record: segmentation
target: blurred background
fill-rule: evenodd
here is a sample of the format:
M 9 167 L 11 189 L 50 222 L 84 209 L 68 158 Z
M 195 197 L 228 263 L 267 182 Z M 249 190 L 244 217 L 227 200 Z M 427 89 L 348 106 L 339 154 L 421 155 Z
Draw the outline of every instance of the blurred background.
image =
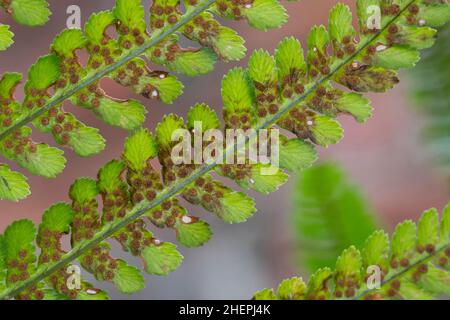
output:
M 441 210 L 450 198 L 449 177 L 442 168 L 436 165 L 424 142 L 422 131 L 426 122 L 411 98 L 412 78 L 408 72 L 403 72 L 401 84 L 387 94 L 369 94 L 375 109 L 374 117 L 361 126 L 349 117 L 340 117 L 346 133 L 344 141 L 321 152 L 320 161 L 329 160 L 339 163 L 374 214 L 379 225 L 391 232 L 396 223 L 407 218 L 416 219 L 424 209 L 435 207 Z M 142 292 L 129 296 L 120 295 L 111 287 L 99 284 L 99 288 L 108 288 L 115 299 L 249 299 L 256 290 L 277 285 L 282 279 L 299 274 L 307 275 L 299 261 L 295 225 L 291 224 L 296 191 L 294 178 L 290 183 L 268 197 L 255 195 L 258 211 L 252 219 L 242 225 L 225 225 L 198 207 L 192 208 L 190 213 L 204 217 L 212 226 L 215 232 L 213 239 L 203 247 L 189 250 L 180 247 L 185 259 L 181 267 L 167 277 L 147 277 L 147 288 Z M 56 201 L 68 201 L 67 191 L 74 180 L 81 176 L 94 177 L 101 166 L 121 154 L 126 132 L 106 126 L 87 111 L 75 108 L 66 102 L 65 107 L 86 123 L 101 129 L 101 133 L 107 140 L 107 149 L 96 157 L 85 159 L 77 157 L 70 151 L 66 151 L 68 162 L 65 172 L 54 181 L 31 176 L 30 182 L 33 193 L 27 200 L 15 203 L 0 201 L 0 233 L 14 220 L 28 218 L 38 222 L 44 210 Z M 0 21 L 11 24 L 16 43 L 9 50 L 0 53 L 0 74 L 7 71 L 25 72 L 38 57 L 47 53 L 52 40 L 66 25 L 66 8 L 74 3 L 81 7 L 83 24 L 91 13 L 112 8 L 114 0 L 79 1 L 61 0 L 49 0 L 53 16 L 45 27 L 33 29 L 18 26 L 1 11 Z M 197 78 L 181 78 L 186 85 L 185 94 L 172 105 L 144 100 L 110 81 L 104 81 L 102 85 L 106 92 L 111 92 L 116 97 L 141 99 L 149 111 L 145 126 L 152 130 L 164 114 L 171 112 L 184 116 L 190 106 L 198 102 L 204 102 L 220 110 L 221 106 L 220 87 L 221 77 L 234 65 L 246 65 L 247 58 L 238 63 L 218 63 L 213 73 Z M 250 28 L 246 22 L 222 22 L 232 26 L 245 38 L 248 51 L 258 48 L 264 48 L 271 51 L 284 36 L 295 36 L 304 42 L 311 25 L 326 23 L 329 9 L 338 1 L 324 0 L 306 0 L 293 3 L 282 1 L 290 16 L 286 26 L 264 33 Z M 41 141 L 53 143 L 48 136 L 34 134 Z M 163 239 L 172 239 L 170 234 L 154 230 Z M 340 0 L 346 3 L 354 9 L 354 0 Z M 125 256 L 116 248 L 114 254 L 118 256 Z M 443 100 L 444 107 L 449 107 L 449 99 Z M 22 87 L 16 96 L 21 100 Z M 150 1 L 144 0 L 147 9 Z M 429 83 L 431 78 L 421 78 Z M 443 46 L 450 46 L 448 41 Z

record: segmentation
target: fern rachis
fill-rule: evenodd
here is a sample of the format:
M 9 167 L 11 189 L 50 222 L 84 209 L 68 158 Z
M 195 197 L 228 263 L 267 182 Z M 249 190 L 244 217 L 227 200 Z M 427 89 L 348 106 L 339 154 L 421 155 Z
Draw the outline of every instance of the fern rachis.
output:
M 358 91 L 382 91 L 391 88 L 398 80 L 393 70 L 383 68 L 379 64 L 395 64 L 398 69 L 398 61 L 385 61 L 370 49 L 378 41 L 389 44 L 396 50 L 395 41 L 405 41 L 404 37 L 399 40 L 392 36 L 392 24 L 397 23 L 403 27 L 405 15 L 417 14 L 417 10 L 409 11 L 410 7 L 420 1 L 409 1 L 398 5 L 388 7 L 381 30 L 365 36 L 357 46 L 350 46 L 346 37 L 342 39 L 346 48 L 342 59 L 324 55 L 328 44 L 328 34 L 323 27 L 314 27 L 309 40 L 308 67 L 305 62 L 298 42 L 291 37 L 280 43 L 276 56 L 279 70 L 275 66 L 275 59 L 265 52 L 257 50 L 250 59 L 248 72 L 238 68 L 234 69 L 224 78 L 222 92 L 225 107 L 224 116 L 227 128 L 238 128 L 250 121 L 251 125 L 258 129 L 270 127 L 276 123 L 296 133 L 299 139 L 289 139 L 285 137 L 281 149 L 284 167 L 288 169 L 300 169 L 311 164 L 315 159 L 315 151 L 312 143 L 325 146 L 337 142 L 342 136 L 342 130 L 332 118 L 343 112 L 352 114 L 360 122 L 370 117 L 370 108 L 367 101 L 361 96 L 353 93 L 349 94 L 333 89 L 327 81 L 333 79 Z M 128 203 L 120 202 L 120 206 L 128 205 L 124 218 L 120 215 L 111 222 L 106 222 L 95 228 L 86 239 L 76 243 L 72 250 L 50 263 L 44 264 L 26 280 L 14 283 L 0 295 L 4 298 L 17 296 L 25 289 L 45 279 L 62 267 L 100 245 L 102 241 L 114 236 L 123 228 L 150 212 L 162 207 L 154 218 L 161 218 L 160 213 L 164 213 L 165 226 L 176 227 L 172 220 L 180 215 L 174 213 L 172 204 L 168 205 L 166 212 L 163 206 L 175 196 L 182 194 L 186 200 L 201 205 L 216 214 L 226 222 L 243 222 L 254 213 L 253 201 L 243 194 L 235 192 L 212 179 L 207 173 L 216 168 L 218 173 L 232 178 L 240 185 L 267 193 L 273 191 L 288 179 L 284 171 L 264 180 L 252 166 L 220 168 L 215 163 L 194 168 L 175 167 L 166 160 L 171 146 L 170 133 L 179 128 L 190 127 L 193 120 L 200 120 L 212 127 L 218 126 L 217 115 L 206 105 L 197 105 L 192 108 L 187 124 L 179 117 L 170 114 L 157 126 L 155 138 L 143 129 L 130 137 L 126 145 L 124 156 L 125 165 L 131 173 L 147 169 L 149 159 L 158 157 L 164 168 L 163 180 L 166 184 L 173 173 L 176 179 L 163 189 L 157 188 L 143 200 L 141 185 L 130 179 L 128 187 L 133 196 Z M 106 176 L 100 174 L 98 184 L 103 196 L 112 193 L 118 197 L 108 186 L 127 186 L 116 177 L 121 172 L 119 163 L 111 162 L 101 172 L 110 172 Z M 333 40 L 340 36 L 340 31 L 354 35 L 353 30 L 348 28 L 349 9 L 342 5 L 338 5 L 332 11 L 331 20 L 338 19 L 338 29 L 333 29 Z M 87 201 L 86 214 L 97 208 L 95 200 L 96 191 L 88 197 L 82 193 L 75 193 L 81 197 L 73 197 L 75 205 L 82 200 Z M 449 6 L 443 5 L 436 7 L 447 20 Z M 189 230 L 190 236 L 180 241 L 190 240 L 198 231 Z M 364 10 L 369 1 L 362 0 L 357 2 Z M 326 108 L 325 98 L 336 103 Z M 195 218 L 187 223 L 200 227 Z M 414 55 L 410 55 L 409 65 L 415 63 Z M 367 51 L 374 55 L 365 59 Z M 226 154 L 233 154 L 235 150 L 227 150 Z M 363 10 L 360 19 L 365 22 Z M 390 37 L 385 34 L 391 28 Z M 277 95 L 270 94 L 274 88 Z M 95 186 L 95 181 L 90 181 L 91 186 Z M 205 224 L 201 228 L 204 236 Z M 146 150 L 144 158 L 140 153 Z M 426 9 L 427 4 L 419 3 Z M 262 65 L 267 68 L 258 69 Z M 157 225 L 159 221 L 151 221 Z

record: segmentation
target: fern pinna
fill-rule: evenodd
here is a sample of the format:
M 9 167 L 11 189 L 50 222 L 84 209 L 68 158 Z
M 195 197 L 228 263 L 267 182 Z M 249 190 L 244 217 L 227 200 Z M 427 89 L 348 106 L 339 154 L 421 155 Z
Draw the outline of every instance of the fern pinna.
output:
M 368 300 L 391 299 L 432 299 L 444 295 L 450 297 L 450 203 L 443 211 L 441 221 L 437 209 L 431 209 L 424 212 L 417 225 L 412 221 L 408 220 L 401 223 L 397 226 L 390 242 L 388 235 L 382 230 L 376 231 L 367 239 L 361 251 L 352 246 L 342 252 L 341 256 L 337 259 L 334 271 L 329 268 L 323 268 L 314 273 L 307 284 L 300 278 L 293 278 L 283 281 L 279 286 L 276 293 L 273 289 L 265 289 L 256 293 L 253 299 L 262 300 L 306 300 L 343 299 L 364 299 Z
M 201 165 L 175 165 L 169 155 L 175 143 L 171 138 L 174 131 L 181 128 L 195 129 L 195 122 L 201 122 L 204 130 L 220 127 L 219 118 L 213 110 L 204 104 L 198 104 L 191 109 L 186 122 L 176 115 L 167 115 L 157 127 L 154 135 L 142 128 L 128 138 L 122 159 L 109 162 L 99 173 L 98 180 L 80 179 L 70 189 L 72 205 L 63 204 L 49 209 L 44 217 L 51 232 L 38 233 L 38 245 L 51 249 L 48 256 L 37 263 L 33 244 L 34 228 L 31 222 L 24 220 L 12 224 L 5 232 L 3 239 L 6 279 L 1 298 L 45 298 L 48 290 L 51 298 L 56 296 L 65 298 L 82 297 L 64 287 L 63 281 L 67 276 L 66 267 L 78 258 L 87 271 L 93 273 L 98 280 L 113 281 L 123 293 L 138 290 L 144 285 L 137 269 L 111 257 L 106 240 L 114 237 L 129 253 L 142 257 L 145 271 L 155 274 L 165 274 L 177 267 L 181 259 L 174 246 L 156 240 L 144 225 L 143 218 L 158 227 L 174 228 L 179 242 L 187 246 L 199 246 L 209 239 L 211 232 L 206 223 L 186 213 L 177 198 L 180 194 L 185 201 L 200 205 L 228 223 L 243 222 L 255 212 L 254 201 L 243 193 L 235 191 L 212 177 L 211 170 L 234 180 L 241 186 L 265 193 L 274 191 L 287 180 L 287 174 L 281 170 L 271 176 L 261 174 L 262 164 L 219 165 L 220 155 L 212 163 Z M 385 91 L 393 87 L 398 81 L 395 69 L 413 66 L 419 58 L 418 50 L 432 45 L 435 32 L 431 27 L 441 25 L 450 18 L 450 6 L 440 1 L 395 1 L 357 0 L 357 7 L 361 30 L 358 35 L 352 26 L 352 14 L 347 6 L 338 4 L 331 10 L 329 32 L 322 26 L 313 28 L 308 39 L 308 53 L 305 61 L 300 43 L 295 38 L 287 38 L 280 43 L 273 58 L 267 51 L 255 51 L 250 58 L 248 69 L 235 68 L 224 77 L 222 87 L 225 128 L 255 128 L 259 130 L 277 125 L 296 134 L 298 138 L 280 137 L 280 167 L 294 172 L 308 166 L 316 159 L 315 145 L 326 146 L 338 142 L 342 137 L 342 129 L 334 117 L 342 113 L 352 114 L 361 123 L 372 114 L 368 100 L 358 93 L 348 92 L 332 87 L 332 81 L 346 86 L 353 91 Z M 381 6 L 381 28 L 373 30 L 367 28 L 368 8 L 375 5 Z M 68 231 L 70 226 L 72 249 L 67 253 L 63 253 L 57 240 Z M 51 217 L 61 211 L 68 216 L 65 226 L 55 223 Z M 235 156 L 235 146 L 227 149 L 223 157 Z M 98 210 L 98 197 L 100 193 L 103 202 L 101 218 Z M 162 174 L 158 174 L 156 157 L 162 167 Z M 88 288 L 89 292 L 100 294 L 98 290 Z M 447 238 L 438 251 L 449 243 Z M 403 255 L 398 263 L 405 264 Z
M 0 0 L 0 8 L 12 16 L 14 20 L 23 25 L 35 27 L 43 25 L 48 21 L 51 14 L 46 0 Z M 13 34 L 10 30 L 9 26 L 0 23 L 0 51 L 6 50 L 10 46 L 13 44 Z
M 226 61 L 239 60 L 245 55 L 244 40 L 233 29 L 223 26 L 214 18 L 213 14 L 229 19 L 246 19 L 252 27 L 264 30 L 281 26 L 287 19 L 285 9 L 275 0 L 225 1 L 208 0 L 204 1 L 192 0 L 181 2 L 177 0 L 163 0 L 153 1 L 150 10 L 150 34 L 144 21 L 145 11 L 140 0 L 117 0 L 113 10 L 95 13 L 89 18 L 83 30 L 67 29 L 58 35 L 51 46 L 49 55 L 42 57 L 30 68 L 25 86 L 25 98 L 21 104 L 14 99 L 15 87 L 21 82 L 22 76 L 16 73 L 7 73 L 0 77 L 0 153 L 7 159 L 15 162 L 32 173 L 48 178 L 56 177 L 65 168 L 65 159 L 61 150 L 44 144 L 37 144 L 31 140 L 30 122 L 38 130 L 52 135 L 58 144 L 73 149 L 76 154 L 85 157 L 97 154 L 104 149 L 105 141 L 96 128 L 88 127 L 62 108 L 62 104 L 67 100 L 80 107 L 91 110 L 98 117 L 110 125 L 133 131 L 145 121 L 146 108 L 136 100 L 118 100 L 107 95 L 100 86 L 101 78 L 108 77 L 149 99 L 157 99 L 169 104 L 182 94 L 183 84 L 173 75 L 165 71 L 151 70 L 143 58 L 147 58 L 152 62 L 172 72 L 192 76 L 204 74 L 211 71 L 218 58 Z M 0 165 L 0 199 L 17 200 L 24 198 L 30 193 L 24 176 L 11 170 L 5 165 Z M 179 44 L 181 36 L 198 44 L 198 48 L 184 48 Z M 82 65 L 77 55 L 81 49 L 90 54 L 86 65 Z M 108 29 L 112 25 L 116 29 L 117 37 Z

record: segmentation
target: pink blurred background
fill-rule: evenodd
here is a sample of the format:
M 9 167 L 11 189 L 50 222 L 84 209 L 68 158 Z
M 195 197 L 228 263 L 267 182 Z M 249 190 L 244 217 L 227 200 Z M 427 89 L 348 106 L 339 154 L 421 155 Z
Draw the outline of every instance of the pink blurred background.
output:
M 423 210 L 434 206 L 441 210 L 450 198 L 450 192 L 447 177 L 434 166 L 422 143 L 420 133 L 423 124 L 408 96 L 407 73 L 402 74 L 403 82 L 388 94 L 369 94 L 375 108 L 374 117 L 362 126 L 346 116 L 341 118 L 346 133 L 343 141 L 337 145 L 321 151 L 321 160 L 332 159 L 342 164 L 356 184 L 360 185 L 363 193 L 377 213 L 381 222 L 389 231 L 397 222 L 407 218 L 416 219 Z M 181 247 L 185 260 L 180 269 L 167 277 L 148 277 L 148 287 L 140 293 L 130 296 L 123 296 L 111 290 L 113 298 L 124 299 L 215 298 L 219 299 L 250 298 L 254 291 L 268 286 L 273 287 L 283 278 L 300 273 L 294 257 L 295 248 L 288 222 L 292 182 L 270 197 L 256 196 L 258 213 L 246 223 L 239 225 L 224 225 L 198 207 L 192 208 L 191 213 L 201 215 L 213 225 L 215 235 L 211 242 L 200 248 L 187 250 Z M 27 200 L 16 203 L 0 201 L 0 233 L 13 220 L 27 218 L 38 222 L 44 210 L 56 201 L 68 201 L 67 191 L 74 179 L 83 176 L 94 177 L 101 166 L 112 159 L 120 156 L 126 132 L 109 127 L 96 119 L 90 112 L 76 108 L 66 103 L 65 108 L 73 112 L 85 123 L 100 128 L 103 135 L 107 140 L 107 148 L 101 155 L 87 159 L 77 157 L 67 149 L 68 164 L 64 173 L 53 181 L 31 176 L 30 181 L 33 194 Z M 114 0 L 81 1 L 49 0 L 53 15 L 50 22 L 44 27 L 33 29 L 18 26 L 4 13 L 0 12 L 0 21 L 12 25 L 16 43 L 8 51 L 0 53 L 0 74 L 7 71 L 26 72 L 28 67 L 40 56 L 46 54 L 52 40 L 65 26 L 67 6 L 74 4 L 81 6 L 83 24 L 91 12 L 109 9 L 113 6 Z M 197 102 L 205 102 L 221 110 L 220 82 L 223 75 L 231 66 L 246 65 L 247 58 L 238 63 L 218 63 L 214 72 L 208 75 L 196 78 L 181 78 L 186 85 L 185 94 L 172 105 L 166 105 L 153 101 L 148 101 L 109 81 L 102 82 L 104 89 L 116 97 L 140 99 L 148 108 L 149 112 L 145 126 L 153 130 L 156 124 L 164 114 L 171 112 L 184 116 L 190 106 Z M 248 51 L 258 48 L 272 50 L 284 36 L 295 36 L 304 41 L 312 25 L 326 23 L 329 9 L 338 1 L 324 0 L 319 1 L 305 0 L 292 3 L 282 2 L 288 10 L 290 17 L 288 23 L 283 28 L 265 33 L 252 29 L 244 22 L 223 22 L 236 29 L 246 40 Z M 35 133 L 35 139 L 51 143 L 51 138 Z M 354 0 L 341 1 L 350 5 L 354 9 Z M 161 236 L 171 239 L 171 235 L 162 232 Z M 20 87 L 17 97 L 22 99 Z M 115 255 L 124 255 L 116 249 Z M 104 289 L 110 285 L 99 284 Z

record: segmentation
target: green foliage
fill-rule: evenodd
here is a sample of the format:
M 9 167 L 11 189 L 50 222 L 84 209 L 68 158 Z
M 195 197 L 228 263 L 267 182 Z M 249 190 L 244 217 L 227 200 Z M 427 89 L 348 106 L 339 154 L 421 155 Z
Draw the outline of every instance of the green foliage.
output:
M 45 0 L 0 0 L 0 5 L 7 13 L 11 14 L 14 19 L 19 23 L 28 26 L 41 26 L 45 24 L 49 19 L 51 13 L 48 7 L 48 2 Z
M 358 93 L 351 93 L 332 87 L 332 83 L 339 83 L 354 91 L 385 91 L 398 82 L 396 71 L 371 64 L 379 52 L 374 47 L 417 46 L 417 42 L 411 42 L 411 32 L 404 34 L 412 22 L 418 30 L 428 27 L 420 19 L 430 6 L 434 10 L 429 22 L 433 25 L 445 19 L 431 19 L 437 16 L 445 16 L 450 8 L 447 4 L 432 4 L 413 1 L 394 5 L 382 2 L 383 22 L 381 30 L 367 30 L 363 20 L 361 33 L 356 37 L 348 36 L 350 28 L 341 26 L 345 21 L 334 21 L 333 25 L 342 27 L 342 31 L 329 35 L 324 26 L 313 28 L 308 39 L 309 48 L 306 57 L 301 57 L 300 43 L 293 38 L 284 39 L 276 49 L 275 62 L 263 51 L 256 51 L 249 61 L 266 61 L 263 66 L 251 64 L 248 69 L 234 68 L 224 77 L 222 89 L 224 123 L 223 132 L 227 129 L 269 129 L 276 124 L 298 136 L 294 138 L 281 137 L 280 162 L 286 167 L 262 178 L 261 164 L 256 165 L 247 161 L 243 164 L 220 164 L 220 154 L 208 165 L 175 163 L 171 157 L 173 148 L 180 143 L 171 139 L 174 130 L 187 129 L 192 132 L 192 122 L 205 121 L 211 129 L 219 125 L 218 117 L 211 108 L 201 104 L 193 106 L 186 121 L 180 117 L 172 114 L 166 115 L 156 128 L 154 135 L 144 129 L 137 130 L 127 141 L 124 155 L 121 160 L 113 160 L 101 169 L 97 179 L 78 179 L 70 190 L 74 217 L 71 227 L 72 250 L 17 283 L 7 283 L 8 288 L 0 293 L 0 298 L 16 297 L 39 281 L 78 258 L 84 268 L 100 281 L 112 281 L 121 291 L 130 292 L 130 288 L 121 285 L 123 278 L 134 279 L 132 289 L 140 288 L 138 277 L 130 268 L 119 268 L 120 262 L 111 257 L 107 239 L 116 239 L 128 253 L 142 258 L 145 271 L 162 275 L 176 268 L 182 259 L 172 244 L 160 250 L 154 249 L 162 244 L 145 225 L 143 219 L 158 227 L 173 229 L 180 244 L 187 246 L 200 246 L 210 238 L 211 230 L 206 223 L 191 215 L 180 205 L 178 196 L 193 204 L 201 206 L 227 223 L 240 223 L 250 218 L 255 212 L 254 200 L 245 194 L 234 190 L 213 177 L 212 170 L 235 181 L 238 185 L 264 193 L 273 192 L 286 181 L 286 169 L 304 170 L 316 159 L 315 145 L 326 146 L 342 138 L 342 130 L 335 118 L 340 114 L 350 112 L 360 122 L 370 115 L 368 102 Z M 346 266 L 358 267 L 361 263 L 357 248 L 347 250 L 340 260 L 338 274 L 350 279 L 353 285 L 344 281 L 343 285 L 352 287 L 361 278 L 358 273 Z M 323 283 L 333 275 L 331 270 L 323 269 L 311 279 L 310 292 L 317 297 L 322 297 Z M 416 253 L 410 250 L 410 244 L 403 249 L 396 249 L 394 240 L 393 251 L 399 253 L 393 258 L 401 265 L 415 261 Z M 440 238 L 443 243 L 435 244 L 436 253 L 448 244 L 450 224 L 445 217 L 441 225 Z M 348 95 L 359 95 L 360 99 L 352 98 L 353 104 L 349 111 L 338 102 Z M 286 297 L 289 288 L 299 288 L 303 286 L 287 283 L 281 290 Z M 359 12 L 365 12 L 368 1 L 358 0 Z M 236 157 L 235 148 L 227 148 L 224 157 Z M 189 136 L 184 142 L 192 147 L 193 140 Z M 98 195 L 102 201 L 102 213 L 98 211 L 99 206 Z M 331 17 L 332 21 L 343 15 L 338 14 Z M 340 43 L 336 37 L 346 34 Z M 100 26 L 103 19 L 93 26 Z M 135 150 L 143 150 L 138 156 Z M 154 163 L 158 160 L 161 168 Z M 385 257 L 384 253 L 376 259 Z
M 113 9 L 92 14 L 87 21 L 83 30 L 68 29 L 61 32 L 54 40 L 49 54 L 40 58 L 29 69 L 22 102 L 18 102 L 14 96 L 15 90 L 21 80 L 20 75 L 5 72 L 0 83 L 0 90 L 3 94 L 0 100 L 0 152 L 4 157 L 17 163 L 34 174 L 50 178 L 60 174 L 66 165 L 61 151 L 43 144 L 37 146 L 30 138 L 31 132 L 30 123 L 41 132 L 51 134 L 58 145 L 72 149 L 78 156 L 87 157 L 98 154 L 105 148 L 105 141 L 97 129 L 86 126 L 72 114 L 64 110 L 63 103 L 69 99 L 74 105 L 90 110 L 99 118 L 110 125 L 131 131 L 140 127 L 145 121 L 146 108 L 141 102 L 134 100 L 121 100 L 108 96 L 100 86 L 101 79 L 108 77 L 148 99 L 157 99 L 170 105 L 182 94 L 184 86 L 176 76 L 164 70 L 151 70 L 144 58 L 172 72 L 189 76 L 198 76 L 212 71 L 218 59 L 229 61 L 241 59 L 245 54 L 244 40 L 233 30 L 220 24 L 212 13 L 220 17 L 235 19 L 245 18 L 256 28 L 263 30 L 282 26 L 288 16 L 277 0 L 255 2 L 249 8 L 247 4 L 212 0 L 199 1 L 195 0 L 167 2 L 163 0 L 153 1 L 150 10 L 150 32 L 147 27 L 144 7 L 140 0 L 117 0 Z M 13 0 L 5 6 L 19 22 L 27 24 L 41 24 L 49 15 L 46 0 Z M 8 26 L 0 25 L 0 51 L 12 43 Z M 197 48 L 183 48 L 181 44 L 186 39 L 196 44 Z M 88 61 L 84 65 L 79 58 L 79 50 L 88 54 Z M 115 27 L 114 33 L 109 27 Z
M 35 27 L 44 25 L 48 21 L 51 14 L 46 0 L 0 0 L 0 9 L 2 9 L 13 17 L 15 21 L 23 25 Z M 0 51 L 6 50 L 9 46 L 13 44 L 13 33 L 9 31 L 9 26 L 0 23 Z
M 431 299 L 450 295 L 450 235 L 449 231 L 450 215 L 450 202 L 442 214 L 441 221 L 436 209 L 431 209 L 423 213 L 417 225 L 413 222 L 408 220 L 397 226 L 390 242 L 387 234 L 382 230 L 376 231 L 368 237 L 361 251 L 352 246 L 345 250 L 337 259 L 334 271 L 328 268 L 320 269 L 313 275 L 307 284 L 300 278 L 293 278 L 283 281 L 276 292 L 272 289 L 265 289 L 256 293 L 253 298 L 257 300 L 308 300 L 341 299 L 393 300 L 404 299 Z M 379 287 L 375 287 L 377 276 L 379 280 Z M 380 270 L 378 276 L 374 270 Z
M 0 198 L 12 201 L 17 201 L 26 198 L 30 193 L 30 189 L 27 183 L 26 177 L 19 173 L 11 171 L 8 167 L 4 165 L 0 165 Z
M 6 50 L 8 47 L 12 45 L 14 41 L 12 40 L 13 36 L 13 34 L 10 30 L 9 32 L 9 26 L 7 25 L 0 24 L 0 51 Z
M 415 100 L 426 120 L 426 125 L 424 133 L 428 148 L 431 153 L 435 158 L 437 163 L 448 173 L 450 173 L 450 111 L 448 106 L 450 87 L 450 81 L 448 75 L 450 72 L 450 48 L 448 44 L 450 40 L 450 28 L 446 26 L 441 29 L 437 35 L 436 45 L 424 52 L 422 61 L 410 73 L 412 81 L 412 93 Z M 428 79 L 424 83 L 423 79 Z
M 367 237 L 376 229 L 374 220 L 357 188 L 348 181 L 346 176 L 341 168 L 334 164 L 326 163 L 310 168 L 299 174 L 296 187 L 292 195 L 292 214 L 298 246 L 299 258 L 302 267 L 306 267 L 310 272 L 325 267 L 332 267 L 340 252 L 348 246 L 353 245 L 358 248 L 362 248 Z

